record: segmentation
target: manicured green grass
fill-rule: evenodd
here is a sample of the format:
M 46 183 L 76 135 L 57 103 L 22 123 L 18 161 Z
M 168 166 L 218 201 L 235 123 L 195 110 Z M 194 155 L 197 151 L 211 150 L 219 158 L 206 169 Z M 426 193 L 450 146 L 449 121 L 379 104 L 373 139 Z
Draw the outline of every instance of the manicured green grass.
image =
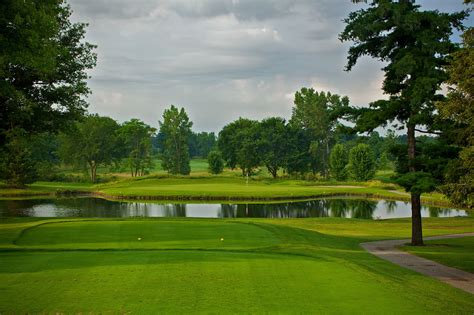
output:
M 167 219 L 49 219 L 45 220 L 12 218 L 0 220 L 0 313 L 280 313 L 320 313 L 337 314 L 346 313 L 399 314 L 471 314 L 474 309 L 472 296 L 438 281 L 404 269 L 379 259 L 363 251 L 358 244 L 362 241 L 384 238 L 405 237 L 410 234 L 410 222 L 406 219 L 380 221 L 328 218 L 306 219 Z M 474 219 L 470 218 L 425 219 L 426 235 L 474 231 Z
M 253 225 L 245 224 L 222 222 L 194 221 L 172 221 L 165 224 L 158 224 L 153 221 L 85 221 L 81 222 L 67 222 L 41 225 L 33 229 L 26 230 L 17 241 L 17 245 L 30 248 L 61 248 L 66 249 L 70 248 L 81 249 L 91 248 L 95 249 L 126 248 L 151 248 L 155 249 L 172 248 L 203 249 L 215 248 L 220 249 L 244 249 L 271 246 L 277 244 L 278 240 L 269 232 Z
M 5 185 L 0 183 L 0 198 L 6 198 L 13 197 L 11 198 L 26 196 L 34 196 L 49 195 L 54 194 L 57 190 L 86 191 L 90 191 L 93 189 L 93 185 L 90 183 L 82 183 L 60 182 L 37 182 L 23 189 L 15 188 L 10 188 Z
M 128 179 L 124 179 L 114 182 L 94 185 L 83 183 L 38 182 L 22 190 L 5 188 L 0 186 L 0 199 L 49 194 L 53 194 L 59 190 L 85 191 L 98 192 L 106 196 L 126 198 L 188 200 L 186 199 L 205 200 L 265 200 L 321 197 L 335 195 L 346 195 L 394 199 L 399 200 L 409 200 L 409 195 L 400 188 L 390 184 L 385 184 L 377 181 L 367 182 L 334 182 L 281 179 L 257 178 L 250 179 L 247 184 L 246 179 L 240 176 L 230 175 L 219 175 L 175 176 L 162 175 Z M 450 204 L 444 195 L 437 193 L 422 195 L 422 202 L 445 206 Z
M 188 176 L 175 176 L 167 174 L 162 168 L 159 160 L 155 160 L 155 168 L 151 175 L 134 178 L 130 178 L 128 172 L 122 172 L 117 181 L 101 184 L 61 182 L 37 182 L 24 189 L 11 189 L 0 183 L 0 199 L 25 198 L 43 195 L 52 195 L 59 191 L 81 191 L 98 192 L 110 197 L 150 199 L 164 199 L 185 200 L 189 199 L 222 201 L 227 200 L 266 200 L 322 197 L 334 195 L 347 195 L 393 199 L 398 200 L 409 200 L 409 195 L 400 187 L 392 183 L 377 180 L 366 182 L 339 182 L 331 180 L 299 180 L 283 178 L 273 179 L 264 166 L 247 181 L 238 169 L 234 170 L 227 169 L 220 175 L 210 175 L 207 170 L 208 164 L 206 159 L 192 159 L 191 164 L 192 173 Z M 422 203 L 443 206 L 449 206 L 449 200 L 443 195 L 436 192 L 422 195 Z M 393 176 L 393 171 L 381 171 L 377 173 L 380 178 Z M 98 172 L 114 176 L 119 174 L 108 171 L 104 166 Z M 74 173 L 74 170 L 65 170 L 64 172 Z
M 464 237 L 466 238 L 448 239 L 426 241 L 423 247 L 404 246 L 403 249 L 411 253 L 428 259 L 433 260 L 445 265 L 461 269 L 469 272 L 474 273 L 474 237 Z
M 107 195 L 133 198 L 143 196 L 158 199 L 162 198 L 185 199 L 189 198 L 202 199 L 210 198 L 219 200 L 238 199 L 254 199 L 295 198 L 336 195 L 350 195 L 373 196 L 405 200 L 409 199 L 409 195 L 398 187 L 377 182 L 330 182 L 278 179 L 251 179 L 247 182 L 245 178 L 233 176 L 164 176 L 125 180 L 96 186 L 95 190 Z M 427 202 L 438 202 L 444 204 L 448 202 L 442 194 L 425 194 L 422 199 Z

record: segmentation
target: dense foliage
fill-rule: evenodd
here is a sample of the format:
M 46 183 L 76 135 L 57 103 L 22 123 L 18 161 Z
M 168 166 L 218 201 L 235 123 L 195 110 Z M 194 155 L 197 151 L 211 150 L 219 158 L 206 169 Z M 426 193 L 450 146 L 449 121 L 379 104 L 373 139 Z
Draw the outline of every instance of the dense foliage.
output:
M 97 175 L 97 169 L 99 166 L 108 165 L 117 157 L 117 152 L 120 148 L 117 141 L 118 136 L 117 134 L 120 127 L 116 121 L 108 117 L 104 117 L 97 115 L 89 115 L 76 124 L 74 128 L 60 137 L 61 144 L 60 149 L 60 155 L 64 161 L 73 164 L 85 165 L 88 169 L 91 181 L 96 183 Z
M 349 103 L 349 99 L 329 92 L 318 92 L 311 88 L 304 88 L 296 92 L 294 102 L 290 124 L 305 131 L 309 139 L 310 143 L 308 150 L 310 157 L 310 167 L 313 173 L 319 172 L 327 178 L 329 169 L 329 156 L 330 150 L 338 120 L 345 111 Z
M 160 131 L 164 138 L 163 145 L 163 151 L 161 155 L 162 159 L 162 167 L 171 174 L 181 174 L 186 175 L 190 173 L 190 165 L 189 148 L 188 144 L 191 133 L 192 122 L 189 119 L 184 109 L 184 108 L 179 109 L 172 104 L 170 108 L 165 110 L 163 114 L 163 120 L 159 121 Z
M 389 122 L 398 122 L 407 130 L 408 144 L 407 152 L 408 172 L 413 173 L 418 171 L 415 166 L 416 152 L 415 131 L 433 131 L 438 128 L 434 123 L 436 112 L 434 103 L 443 97 L 439 94 L 441 84 L 448 78 L 442 66 L 447 65 L 449 54 L 455 51 L 456 45 L 451 42 L 450 37 L 454 29 L 460 29 L 462 20 L 467 16 L 468 12 L 450 13 L 442 13 L 438 11 L 422 11 L 412 0 L 388 1 L 374 1 L 369 8 L 352 12 L 345 21 L 346 27 L 340 35 L 340 40 L 354 42 L 348 53 L 347 70 L 351 70 L 361 56 L 367 55 L 385 62 L 384 71 L 383 92 L 389 96 L 389 100 L 379 100 L 371 103 L 369 108 L 361 108 L 354 111 L 357 131 L 371 131 L 377 127 L 384 126 Z M 405 185 L 406 190 L 411 192 L 413 225 L 412 245 L 422 245 L 420 188 L 434 188 L 434 185 L 426 185 L 428 173 L 423 176 L 408 174 L 410 185 Z M 420 184 L 412 183 L 419 178 Z M 400 183 L 407 182 L 403 179 Z
M 154 134 L 156 129 L 137 119 L 133 119 L 122 124 L 119 131 L 119 135 L 122 147 L 124 150 L 123 154 L 126 156 L 127 165 L 130 170 L 132 177 L 146 174 L 153 167 L 152 152 L 152 146 L 151 139 Z
M 196 158 L 198 157 L 203 158 L 207 157 L 210 152 L 217 146 L 217 140 L 216 136 L 214 132 L 200 132 L 198 133 L 192 132 L 189 141 L 189 153 L 191 158 Z
M 442 118 L 448 120 L 448 127 L 443 130 L 451 141 L 462 149 L 459 155 L 459 158 L 451 162 L 449 171 L 446 176 L 447 183 L 441 189 L 452 201 L 466 207 L 474 208 L 474 92 L 474 78 L 472 74 L 474 73 L 474 28 L 469 28 L 463 35 L 463 48 L 452 54 L 452 61 L 447 67 L 449 78 L 447 82 L 450 86 L 446 101 L 436 103 Z
M 348 157 L 347 152 L 343 144 L 336 144 L 331 151 L 329 160 L 330 164 L 330 172 L 332 177 L 337 180 L 345 180 L 347 177 L 347 171 Z
M 6 0 L 0 2 L 0 147 L 3 147 L 6 134 L 10 129 L 22 128 L 29 134 L 62 129 L 85 112 L 87 105 L 82 96 L 88 94 L 89 90 L 86 83 L 87 75 L 86 71 L 94 67 L 96 62 L 96 56 L 93 51 L 94 46 L 84 41 L 86 23 L 71 23 L 70 19 L 71 11 L 69 6 L 62 1 L 54 0 L 35 1 L 31 0 L 20 1 Z
M 38 1 L 28 0 L 22 1 L 6 0 L 0 2 L 0 152 L 1 178 L 5 178 L 10 185 L 21 186 L 34 180 L 33 173 L 37 173 L 38 169 L 46 166 L 42 162 L 36 163 L 30 144 L 36 140 L 36 135 L 46 132 L 53 133 L 62 130 L 85 113 L 87 105 L 83 97 L 90 92 L 87 86 L 87 70 L 93 68 L 96 63 L 95 46 L 84 41 L 86 24 L 82 23 L 72 23 L 70 19 L 71 9 L 64 1 L 52 0 Z
M 365 181 L 369 180 L 373 178 L 375 174 L 376 168 L 375 160 L 373 152 L 367 144 L 359 144 L 351 149 L 349 153 L 349 160 L 348 169 L 350 174 L 352 178 L 358 181 Z
M 276 179 L 279 169 L 285 166 L 289 143 L 287 138 L 288 134 L 288 128 L 285 123 L 284 119 L 276 117 L 272 117 L 263 120 L 259 123 L 257 128 L 258 140 L 257 144 L 259 148 L 258 153 L 260 156 L 261 162 L 267 169 L 274 179 L 275 177 Z
M 4 155 L 1 160 L 2 162 L 1 168 L 5 177 L 6 182 L 11 186 L 20 188 L 27 184 L 34 182 L 37 178 L 37 173 L 36 164 L 34 160 L 26 132 L 21 128 L 10 130 L 7 134 L 7 141 L 3 153 Z
M 225 162 L 224 161 L 222 157 L 222 154 L 218 151 L 214 150 L 209 153 L 207 157 L 209 172 L 212 174 L 219 174 L 223 172 Z

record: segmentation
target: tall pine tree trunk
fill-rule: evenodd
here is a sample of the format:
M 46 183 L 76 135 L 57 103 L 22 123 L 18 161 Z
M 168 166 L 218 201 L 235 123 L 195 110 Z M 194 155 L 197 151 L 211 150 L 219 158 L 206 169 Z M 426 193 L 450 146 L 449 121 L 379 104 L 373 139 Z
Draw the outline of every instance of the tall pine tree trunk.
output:
M 422 227 L 421 210 L 421 197 L 419 193 L 415 193 L 411 192 L 411 199 L 412 221 L 412 232 L 411 245 L 423 245 Z M 415 165 L 416 146 L 415 131 L 415 125 L 408 125 L 407 138 L 408 136 L 408 160 L 409 172 L 416 172 Z

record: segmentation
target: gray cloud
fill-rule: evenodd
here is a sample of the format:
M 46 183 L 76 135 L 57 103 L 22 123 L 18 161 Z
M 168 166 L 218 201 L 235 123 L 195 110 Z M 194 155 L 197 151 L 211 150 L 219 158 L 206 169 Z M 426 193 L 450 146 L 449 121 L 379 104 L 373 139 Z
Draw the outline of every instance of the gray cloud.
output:
M 281 116 L 288 119 L 291 112 L 294 92 L 304 86 L 312 86 L 319 90 L 327 90 L 350 97 L 352 104 L 363 106 L 383 96 L 379 89 L 383 76 L 380 62 L 365 58 L 349 73 L 343 71 L 349 45 L 338 42 L 337 35 L 345 28 L 342 20 L 351 11 L 365 6 L 352 4 L 349 0 L 283 0 L 279 1 L 237 0 L 70 0 L 74 20 L 89 22 L 87 40 L 98 45 L 98 66 L 90 73 L 92 78 L 89 82 L 94 94 L 89 98 L 90 111 L 110 116 L 121 121 L 136 117 L 156 126 L 164 109 L 171 104 L 185 107 L 197 130 L 219 131 L 222 126 L 240 116 L 260 119 L 269 116 Z M 454 1 L 449 5 L 443 0 L 425 1 L 432 9 L 438 2 L 446 10 L 459 10 L 463 5 Z

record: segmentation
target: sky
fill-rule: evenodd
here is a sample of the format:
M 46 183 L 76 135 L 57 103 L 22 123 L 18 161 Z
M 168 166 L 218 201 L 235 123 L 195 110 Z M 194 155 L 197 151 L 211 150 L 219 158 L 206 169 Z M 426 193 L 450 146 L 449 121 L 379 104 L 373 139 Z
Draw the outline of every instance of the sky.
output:
M 318 91 L 327 91 L 349 97 L 352 106 L 365 106 L 372 101 L 385 97 L 381 92 L 383 76 L 381 62 L 363 57 L 351 72 L 344 71 L 349 43 L 341 43 L 337 37 L 344 27 L 343 19 L 352 11 L 366 7 L 366 4 L 354 4 L 346 0 L 105 0 L 68 0 L 73 10 L 72 21 L 89 23 L 85 40 L 97 45 L 98 62 L 96 68 L 91 71 L 88 83 L 93 93 L 89 97 L 89 112 L 109 116 L 121 122 L 134 118 L 140 119 L 156 128 L 164 110 L 172 104 L 184 108 L 193 123 L 193 131 L 219 131 L 223 126 L 240 117 L 260 120 L 265 117 L 278 116 L 289 120 L 295 92 L 303 87 L 312 87 Z M 426 0 L 417 2 L 424 8 L 450 12 L 466 9 L 461 0 Z M 465 24 L 473 26 L 472 15 Z

